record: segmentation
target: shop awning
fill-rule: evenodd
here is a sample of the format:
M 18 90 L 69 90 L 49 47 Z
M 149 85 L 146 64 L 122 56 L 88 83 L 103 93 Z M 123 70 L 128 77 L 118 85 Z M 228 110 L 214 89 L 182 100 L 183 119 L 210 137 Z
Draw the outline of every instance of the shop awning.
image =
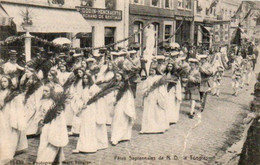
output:
M 32 21 L 32 25 L 27 28 L 29 32 L 38 33 L 70 33 L 87 32 L 91 32 L 91 27 L 79 12 L 73 9 L 64 8 L 60 7 L 55 7 L 31 5 L 18 3 L 13 3 L 1 1 L 1 5 L 8 15 L 13 18 L 15 24 L 18 32 L 26 32 L 22 24 L 24 21 L 24 15 L 28 9 L 29 16 Z

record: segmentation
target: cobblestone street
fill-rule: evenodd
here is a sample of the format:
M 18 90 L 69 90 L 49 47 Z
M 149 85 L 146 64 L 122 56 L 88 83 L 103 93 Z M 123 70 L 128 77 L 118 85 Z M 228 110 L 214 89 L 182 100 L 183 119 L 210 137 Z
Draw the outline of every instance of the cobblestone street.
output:
M 188 115 L 189 109 L 189 101 L 183 101 L 180 113 L 180 119 L 178 123 L 171 126 L 169 130 L 163 134 L 139 134 L 141 127 L 142 111 L 140 98 L 137 98 L 136 104 L 137 108 L 137 120 L 133 130 L 133 136 L 131 142 L 123 142 L 114 147 L 110 145 L 106 150 L 102 150 L 92 154 L 72 154 L 72 150 L 75 149 L 78 137 L 70 137 L 70 143 L 65 148 L 66 164 L 119 164 L 152 164 L 156 165 L 161 164 L 174 164 L 178 165 L 183 164 L 192 164 L 196 165 L 203 164 L 223 164 L 220 162 L 215 161 L 215 156 L 226 150 L 234 142 L 238 141 L 243 131 L 243 127 L 242 125 L 243 119 L 249 111 L 249 105 L 254 96 L 250 96 L 253 91 L 253 86 L 254 82 L 251 81 L 250 86 L 245 86 L 237 97 L 232 96 L 231 80 L 229 72 L 227 73 L 222 82 L 223 83 L 221 97 L 208 96 L 208 100 L 205 111 L 197 116 L 193 119 L 189 119 Z M 23 160 L 26 165 L 36 160 L 37 150 L 39 142 L 39 138 L 32 138 L 28 140 L 29 142 L 29 149 L 24 153 L 16 156 L 14 160 Z M 110 139 L 110 127 L 108 127 L 108 134 Z M 139 160 L 138 157 L 144 157 L 145 159 Z

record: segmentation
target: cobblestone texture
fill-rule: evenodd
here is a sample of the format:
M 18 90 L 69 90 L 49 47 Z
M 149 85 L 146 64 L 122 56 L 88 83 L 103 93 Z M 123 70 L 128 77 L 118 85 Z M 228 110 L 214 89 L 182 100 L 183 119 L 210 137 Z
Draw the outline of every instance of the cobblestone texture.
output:
M 100 164 L 105 165 L 109 164 L 114 165 L 136 164 L 140 165 L 145 164 L 157 165 L 164 164 L 178 165 L 182 164 L 189 165 L 216 164 L 221 164 L 221 162 L 215 162 L 214 159 L 220 150 L 225 150 L 226 144 L 230 141 L 230 137 L 234 139 L 239 138 L 239 134 L 234 137 L 231 136 L 232 130 L 239 125 L 246 113 L 248 113 L 250 101 L 254 98 L 250 94 L 253 90 L 253 82 L 242 90 L 238 97 L 232 96 L 231 80 L 230 76 L 226 76 L 223 80 L 222 94 L 218 97 L 208 96 L 208 100 L 205 111 L 201 115 L 201 120 L 198 116 L 193 119 L 188 119 L 189 106 L 189 102 L 185 100 L 182 104 L 180 114 L 180 119 L 178 123 L 171 126 L 169 130 L 163 134 L 145 134 L 141 135 L 138 133 L 141 128 L 141 120 L 142 114 L 140 97 L 136 99 L 137 114 L 137 120 L 133 130 L 133 136 L 131 142 L 124 142 L 120 143 L 116 146 L 109 146 L 106 150 L 102 150 L 92 154 L 72 154 L 72 150 L 75 149 L 78 137 L 70 137 L 70 143 L 64 148 L 67 164 L 71 163 L 76 164 Z M 14 160 L 23 160 L 27 164 L 36 160 L 37 150 L 39 143 L 39 138 L 32 138 L 28 140 L 29 142 L 29 149 L 24 153 L 16 156 Z M 145 157 L 150 158 L 155 157 L 155 160 L 130 160 L 128 156 L 135 157 Z M 186 151 L 183 153 L 184 148 L 185 136 L 187 136 L 186 141 Z M 125 160 L 115 160 L 115 156 L 127 159 Z M 111 135 L 110 131 L 110 127 L 108 127 L 109 140 Z M 182 152 L 184 157 L 182 161 Z M 193 128 L 197 123 L 197 127 Z M 189 131 L 189 137 L 187 135 Z M 161 160 L 158 158 L 164 158 Z

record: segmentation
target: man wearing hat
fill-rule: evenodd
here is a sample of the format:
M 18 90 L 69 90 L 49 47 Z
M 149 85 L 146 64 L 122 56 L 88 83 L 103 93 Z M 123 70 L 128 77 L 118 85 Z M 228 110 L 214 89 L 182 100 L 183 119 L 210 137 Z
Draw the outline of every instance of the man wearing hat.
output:
M 195 58 L 191 58 L 187 61 L 189 61 L 191 69 L 188 77 L 187 86 L 187 92 L 188 92 L 190 96 L 191 106 L 190 114 L 190 118 L 193 118 L 195 113 L 196 102 L 199 101 L 200 101 L 200 95 L 199 91 L 201 80 L 201 75 L 199 69 L 199 61 Z
M 157 66 L 156 69 L 159 73 L 159 74 L 163 75 L 163 74 L 166 69 L 165 56 L 161 55 L 157 55 L 156 58 L 157 62 Z
M 3 73 L 11 77 L 12 82 L 15 87 L 17 87 L 18 79 L 18 75 L 19 75 L 18 71 L 24 71 L 24 68 L 18 65 L 17 62 L 17 52 L 14 50 L 10 50 L 9 55 L 9 60 L 5 63 L 4 63 L 2 67 L 3 69 Z
M 132 51 L 128 51 L 127 54 L 125 61 L 124 59 L 124 63 L 123 65 L 124 69 L 132 74 L 131 76 L 130 74 L 129 80 L 131 87 L 132 90 L 134 94 L 134 98 L 136 95 L 137 82 L 141 81 L 140 80 L 139 72 L 140 72 L 141 67 L 141 63 L 139 58 L 138 58 L 135 50 L 130 50 Z
M 209 80 L 212 75 L 213 75 L 213 70 L 212 72 L 211 66 L 207 60 L 207 57 L 209 57 L 205 54 L 201 55 L 198 55 L 201 64 L 199 69 L 201 74 L 200 92 L 201 106 L 201 111 L 203 111 L 205 107 L 206 102 L 207 94 L 210 88 Z

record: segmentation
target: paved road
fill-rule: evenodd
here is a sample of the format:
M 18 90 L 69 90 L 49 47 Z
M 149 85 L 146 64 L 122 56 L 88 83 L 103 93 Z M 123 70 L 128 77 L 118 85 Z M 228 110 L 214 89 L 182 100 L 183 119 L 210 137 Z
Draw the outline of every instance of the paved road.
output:
M 140 132 L 142 112 L 140 99 L 137 98 L 136 104 L 137 108 L 137 120 L 133 130 L 133 139 L 129 142 L 124 142 L 120 143 L 116 146 L 109 146 L 109 148 L 93 154 L 72 154 L 72 150 L 75 148 L 78 137 L 70 137 L 69 145 L 64 148 L 67 164 L 136 164 L 152 164 L 156 165 L 161 164 L 174 164 L 179 165 L 183 164 L 187 165 L 214 164 L 221 164 L 221 162 L 215 162 L 215 156 L 220 155 L 224 151 L 232 144 L 236 141 L 238 141 L 243 130 L 242 123 L 243 119 L 249 111 L 249 103 L 253 98 L 250 94 L 253 90 L 253 82 L 242 90 L 238 97 L 232 96 L 231 79 L 227 73 L 223 80 L 222 94 L 218 97 L 208 96 L 208 103 L 204 112 L 192 119 L 188 119 L 189 105 L 189 101 L 184 101 L 181 107 L 180 118 L 179 122 L 171 127 L 165 134 L 150 134 L 141 135 L 137 133 Z M 33 139 L 29 139 L 29 148 L 27 152 L 16 156 L 14 160 L 23 160 L 27 164 L 36 160 L 37 147 L 39 143 L 38 137 Z M 110 127 L 108 127 L 108 134 L 110 139 Z

